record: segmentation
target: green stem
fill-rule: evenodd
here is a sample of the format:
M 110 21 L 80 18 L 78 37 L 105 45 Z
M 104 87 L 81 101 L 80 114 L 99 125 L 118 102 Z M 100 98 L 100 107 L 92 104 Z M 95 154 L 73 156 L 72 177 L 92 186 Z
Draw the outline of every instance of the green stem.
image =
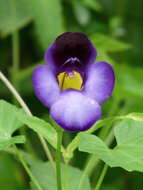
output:
M 13 32 L 12 37 L 12 65 L 11 76 L 12 84 L 15 86 L 16 90 L 20 91 L 19 90 L 19 82 L 16 78 L 17 73 L 19 72 L 19 56 L 20 58 L 19 51 L 20 53 L 19 48 L 19 34 L 17 30 Z M 16 106 L 17 104 L 17 99 L 16 101 L 15 97 L 12 97 L 13 102 Z M 21 130 L 20 128 L 20 132 L 21 134 Z
M 97 183 L 97 184 L 94 190 L 100 190 L 100 188 L 103 182 L 103 180 L 106 174 L 108 169 L 108 165 L 106 164 L 105 164 L 102 171 Z
M 19 36 L 18 31 L 15 31 L 12 35 L 12 49 L 13 53 L 12 51 L 13 57 L 12 55 L 13 60 L 12 73 L 12 82 L 16 89 L 18 89 L 18 80 L 17 82 L 15 75 L 16 77 L 16 75 L 19 71 Z
M 108 117 L 110 117 L 114 115 L 118 112 L 120 99 L 118 97 L 114 97 L 112 105 L 108 113 Z M 102 140 L 106 140 L 105 139 L 109 132 L 112 126 L 112 120 L 110 124 L 109 122 L 105 127 L 102 128 L 99 134 L 99 136 Z
M 46 155 L 49 160 L 51 165 L 53 169 L 55 174 L 56 174 L 56 168 L 54 160 L 51 153 L 45 140 L 39 133 L 38 136 L 42 145 Z
M 26 163 L 21 155 L 21 154 L 16 146 L 17 145 L 13 145 L 14 148 L 17 156 L 19 160 L 22 164 L 25 170 L 33 182 L 37 188 L 38 190 L 42 190 L 41 186 L 40 185 L 36 179 L 33 175 Z
M 57 143 L 56 158 L 56 167 L 57 181 L 57 190 L 62 190 L 61 175 L 61 163 L 60 165 L 61 161 L 61 150 L 62 140 L 63 130 L 62 132 L 59 128 L 59 130 L 57 130 L 57 138 L 58 136 Z
M 69 180 L 68 175 L 68 162 L 65 162 L 65 172 L 64 170 L 65 176 L 65 190 L 68 190 L 69 188 L 68 184 Z
M 18 30 L 15 30 L 12 34 L 12 71 L 11 75 L 12 79 L 12 82 L 16 89 L 18 89 L 18 85 L 19 86 L 17 79 L 16 81 L 16 74 L 18 73 L 19 69 L 19 58 L 20 56 L 19 51 L 20 53 L 19 48 L 19 34 Z M 12 10 L 11 11 L 11 15 L 14 19 L 15 18 L 14 20 L 16 20 L 17 15 L 16 14 L 16 8 L 13 0 L 10 1 Z M 13 23 L 14 25 L 17 23 Z
M 80 181 L 78 188 L 78 190 L 82 190 L 83 189 L 83 185 L 85 180 L 85 177 L 89 175 L 87 174 L 89 174 L 91 169 L 93 166 L 94 165 L 95 166 L 98 162 L 98 160 L 96 156 L 91 156 L 89 160 L 86 165 L 85 169 L 84 170 L 81 178 Z

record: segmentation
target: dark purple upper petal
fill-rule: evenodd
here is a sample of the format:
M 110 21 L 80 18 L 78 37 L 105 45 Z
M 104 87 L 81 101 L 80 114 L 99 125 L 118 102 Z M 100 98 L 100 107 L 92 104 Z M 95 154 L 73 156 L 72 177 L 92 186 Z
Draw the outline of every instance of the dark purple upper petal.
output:
M 48 65 L 41 65 L 37 67 L 36 68 L 33 73 L 33 78 L 32 82 L 34 90 L 36 95 L 44 105 L 49 107 L 59 98 L 60 92 L 60 88 L 58 84 L 57 80 L 51 69 Z
M 60 72 L 72 70 L 76 70 L 80 72 L 84 71 L 84 70 L 89 63 L 93 63 L 95 61 L 97 53 L 96 54 L 96 50 L 86 35 L 77 32 L 73 33 L 72 32 L 68 32 L 59 36 L 53 44 L 48 48 L 46 52 L 45 57 L 47 64 L 49 64 L 58 72 Z
M 64 91 L 61 95 L 58 101 L 57 101 L 51 106 L 50 113 L 53 119 L 64 129 L 68 131 L 74 132 L 79 131 L 83 131 L 87 130 L 100 118 L 101 114 L 101 108 L 99 104 L 94 100 L 82 94 L 80 91 L 68 90 L 69 91 Z
M 103 104 L 109 97 L 111 94 L 113 90 L 115 81 L 115 77 L 114 72 L 112 68 L 108 63 L 102 61 L 97 63 L 90 66 L 90 67 L 87 72 L 87 77 L 85 82 L 84 93 L 90 97 L 96 100 L 99 104 Z

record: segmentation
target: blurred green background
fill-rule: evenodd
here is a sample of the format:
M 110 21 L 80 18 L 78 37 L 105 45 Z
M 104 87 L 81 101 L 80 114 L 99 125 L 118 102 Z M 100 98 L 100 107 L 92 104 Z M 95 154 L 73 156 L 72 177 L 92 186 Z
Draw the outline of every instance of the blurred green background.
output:
M 0 69 L 8 78 L 13 84 L 21 95 L 31 110 L 33 114 L 48 120 L 48 109 L 43 106 L 38 100 L 34 94 L 32 87 L 32 72 L 35 67 L 44 61 L 44 52 L 49 45 L 53 42 L 58 35 L 66 31 L 77 32 L 82 32 L 88 35 L 94 44 L 98 51 L 98 55 L 97 60 L 103 60 L 108 62 L 114 67 L 116 74 L 116 86 L 112 96 L 103 106 L 103 117 L 123 114 L 131 112 L 143 112 L 143 23 L 143 0 L 52 0 L 0 0 Z M 0 188 L 6 190 L 29 190 L 28 184 L 29 180 L 23 169 L 16 159 L 7 153 L 0 151 Z M 138 172 L 129 173 L 120 168 L 109 169 L 103 186 L 100 190 L 143 190 L 143 174 Z M 23 148 L 33 152 L 41 159 L 45 160 L 46 158 L 36 135 L 31 131 L 25 128 L 24 132 L 29 140 Z M 75 156 L 71 163 L 72 165 L 82 169 L 86 159 L 86 154 L 76 151 Z M 10 102 L 17 104 L 9 91 L 0 80 L 0 99 L 4 99 Z M 69 133 L 65 133 L 64 138 L 64 144 L 67 145 L 75 134 Z M 101 168 L 99 166 L 99 172 L 94 171 L 91 176 L 91 184 L 95 184 Z

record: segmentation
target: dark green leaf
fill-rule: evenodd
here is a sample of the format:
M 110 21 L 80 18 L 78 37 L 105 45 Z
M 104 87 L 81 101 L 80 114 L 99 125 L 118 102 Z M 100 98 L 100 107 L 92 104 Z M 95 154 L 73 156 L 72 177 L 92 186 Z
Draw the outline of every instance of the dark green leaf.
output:
M 48 47 L 56 38 L 59 35 L 64 32 L 63 25 L 62 10 L 60 1 L 58 0 L 33 0 L 29 1 L 27 0 L 31 6 L 31 12 L 32 12 L 35 25 L 35 28 L 38 38 L 39 41 L 44 50 L 48 48 Z
M 22 82 L 26 79 L 30 77 L 32 78 L 32 74 L 34 70 L 37 66 L 45 64 L 45 62 L 43 61 L 39 61 L 41 62 L 36 63 L 31 66 L 30 66 L 27 68 L 23 69 L 20 71 L 18 72 L 20 73 L 15 73 L 17 80 L 20 80 L 18 81 Z
M 8 190 L 27 190 L 26 183 L 25 185 L 24 173 L 19 164 L 17 164 L 17 160 L 15 159 L 9 154 L 3 151 L 3 153 L 1 150 L 0 155 L 0 185 L 1 189 Z
M 117 77 L 115 92 L 117 94 L 121 97 L 123 98 L 136 97 L 143 97 L 143 89 L 142 85 L 143 77 L 143 69 L 141 67 L 139 68 L 132 67 L 127 65 L 128 64 L 121 64 L 123 65 L 116 66 L 115 70 L 116 72 L 116 79 Z
M 34 70 L 38 65 L 45 64 L 45 62 L 43 61 L 39 62 L 34 64 L 36 65 L 33 65 L 27 68 L 21 70 L 17 73 L 15 73 L 16 80 L 20 81 L 19 82 L 19 91 L 20 91 L 22 95 L 26 95 L 32 93 L 33 93 L 32 82 L 31 79 L 32 81 L 32 74 Z M 31 82 L 29 82 L 30 80 Z

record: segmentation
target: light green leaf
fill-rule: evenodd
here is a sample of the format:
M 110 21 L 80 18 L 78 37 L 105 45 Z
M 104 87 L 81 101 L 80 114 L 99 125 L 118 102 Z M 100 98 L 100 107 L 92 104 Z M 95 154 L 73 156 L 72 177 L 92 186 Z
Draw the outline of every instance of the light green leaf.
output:
M 0 137 L 0 150 L 1 150 L 10 146 L 14 144 L 20 143 L 24 143 L 25 141 L 25 137 L 22 135 L 16 135 L 18 136 L 6 138 Z
M 118 15 L 119 16 L 112 16 L 109 21 L 110 35 L 114 36 L 118 37 L 116 36 L 120 37 L 124 36 L 125 32 L 125 30 L 123 26 L 123 18 Z
M 38 118 L 34 116 L 30 116 L 25 113 L 15 112 L 15 113 L 17 117 L 22 123 L 27 125 L 30 128 L 36 132 L 40 134 L 55 148 L 56 148 L 57 144 L 57 134 L 55 129 L 48 123 L 43 120 Z
M 28 24 L 31 20 L 32 19 L 32 15 L 28 6 L 28 5 L 25 0 L 1 0 L 0 3 L 0 30 L 1 36 L 5 36 L 9 34 L 10 34 L 16 30 L 21 28 Z
M 106 125 L 111 124 L 117 120 L 123 119 L 125 118 L 120 116 L 118 117 L 112 117 L 106 118 L 102 120 L 98 120 L 90 129 L 85 132 L 82 132 L 82 134 L 90 134 L 94 132 L 105 125 L 106 123 Z M 80 139 L 80 133 L 78 133 L 78 134 L 71 142 L 68 146 L 66 150 L 66 155 L 64 155 L 67 159 L 71 159 L 73 156 L 73 154 L 76 148 L 78 147 Z
M 102 140 L 95 136 L 94 135 L 80 134 L 80 142 L 79 147 L 80 151 L 88 152 L 89 153 L 96 154 L 96 156 L 102 160 L 107 164 L 112 167 L 121 167 L 129 171 L 134 171 L 134 170 L 138 171 L 143 172 L 143 122 L 138 122 L 131 119 L 125 119 L 117 126 L 115 128 L 114 132 L 117 143 L 117 146 L 113 149 L 112 150 L 108 148 Z
M 73 2 L 73 9 L 77 20 L 80 24 L 84 26 L 87 25 L 91 17 L 90 11 L 86 8 L 88 7 L 86 7 L 79 2 Z
M 39 182 L 43 190 L 57 190 L 56 176 L 49 162 L 43 162 L 31 160 L 27 160 L 29 165 L 30 165 L 31 169 L 32 172 L 35 177 Z M 69 190 L 74 190 L 78 189 L 79 181 L 82 175 L 82 172 L 78 169 L 71 166 L 69 166 L 69 179 L 68 177 L 69 183 Z M 88 177 L 86 177 L 83 186 L 83 190 L 91 190 L 89 182 Z M 62 164 L 61 166 L 62 172 L 61 170 L 62 178 L 62 184 L 64 184 L 64 164 Z M 33 183 L 31 183 L 32 189 L 32 190 L 36 190 L 36 188 Z
M 96 48 L 102 51 L 104 50 L 106 52 L 115 52 L 124 51 L 130 49 L 131 47 L 130 45 L 125 43 L 112 38 L 105 35 L 99 33 L 95 33 L 95 34 L 90 37 L 90 38 L 92 42 Z
M 22 124 L 16 117 L 14 113 L 15 110 L 19 110 L 16 107 L 10 104 L 3 100 L 0 100 L 0 150 L 1 150 L 12 145 L 16 143 L 24 143 L 25 141 L 25 140 L 24 136 L 16 136 L 12 137 L 12 134 L 18 129 L 22 126 Z M 21 111 L 20 109 L 19 113 Z
M 127 118 L 130 118 L 137 121 L 143 121 L 143 113 L 131 113 L 127 115 Z
M 90 153 L 95 154 L 101 159 L 105 158 L 105 156 L 107 160 L 111 160 L 111 155 L 109 150 L 105 143 L 99 138 L 97 136 L 93 135 L 83 134 L 81 133 L 80 135 L 79 150 L 82 151 Z
M 30 0 L 32 1 L 27 0 L 31 6 L 31 13 L 32 11 L 35 27 L 35 28 L 38 38 L 39 41 L 44 50 L 47 49 L 50 44 L 55 40 L 57 36 L 64 32 L 63 25 L 62 11 L 61 4 L 59 0 Z

